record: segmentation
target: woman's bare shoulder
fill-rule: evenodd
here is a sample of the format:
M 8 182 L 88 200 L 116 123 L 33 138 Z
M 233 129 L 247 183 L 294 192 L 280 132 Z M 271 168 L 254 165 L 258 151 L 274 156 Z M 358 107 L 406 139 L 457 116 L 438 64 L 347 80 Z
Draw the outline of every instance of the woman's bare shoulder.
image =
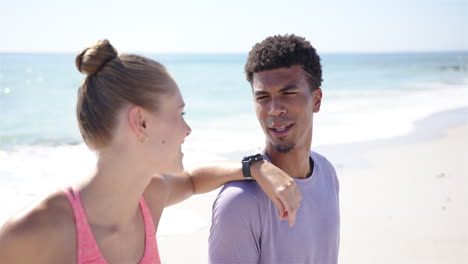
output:
M 0 229 L 0 263 L 34 263 L 55 259 L 58 255 L 76 248 L 76 231 L 74 222 L 73 211 L 65 195 L 61 191 L 57 191 L 46 197 L 34 205 L 8 220 Z

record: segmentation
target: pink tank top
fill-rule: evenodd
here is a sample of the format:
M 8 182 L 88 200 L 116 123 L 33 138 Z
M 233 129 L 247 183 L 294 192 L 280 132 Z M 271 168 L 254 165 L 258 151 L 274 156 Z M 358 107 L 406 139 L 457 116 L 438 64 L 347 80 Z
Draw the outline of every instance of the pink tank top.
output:
M 108 264 L 101 253 L 93 235 L 80 199 L 79 192 L 71 188 L 73 192 L 73 196 L 68 188 L 63 190 L 68 199 L 73 209 L 77 231 L 77 264 Z M 157 247 L 156 234 L 152 217 L 145 200 L 141 196 L 139 203 L 143 216 L 145 228 L 145 247 L 143 256 L 138 264 L 161 264 Z

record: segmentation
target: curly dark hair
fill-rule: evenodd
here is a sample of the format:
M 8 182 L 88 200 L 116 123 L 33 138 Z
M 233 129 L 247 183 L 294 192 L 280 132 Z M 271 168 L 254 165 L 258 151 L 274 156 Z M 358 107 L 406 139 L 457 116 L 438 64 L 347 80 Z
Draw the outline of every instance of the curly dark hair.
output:
M 320 87 L 322 82 L 322 72 L 320 58 L 313 47 L 311 45 L 305 38 L 291 34 L 284 35 L 277 35 L 269 37 L 259 43 L 255 44 L 249 54 L 245 67 L 246 76 L 251 85 L 253 81 L 253 74 L 258 72 L 297 65 L 302 65 L 304 71 L 311 90 L 312 91 Z

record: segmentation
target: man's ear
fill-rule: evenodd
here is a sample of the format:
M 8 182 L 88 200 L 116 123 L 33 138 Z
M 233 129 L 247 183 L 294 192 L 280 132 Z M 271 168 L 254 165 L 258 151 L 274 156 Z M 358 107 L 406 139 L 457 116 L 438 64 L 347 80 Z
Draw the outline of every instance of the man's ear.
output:
M 316 113 L 320 111 L 320 109 L 322 98 L 322 92 L 321 88 L 319 88 L 312 92 L 313 93 L 312 95 L 314 99 L 314 101 L 313 112 Z
M 138 138 L 147 136 L 147 122 L 145 112 L 140 106 L 132 106 L 128 111 L 128 119 L 130 126 L 132 130 Z

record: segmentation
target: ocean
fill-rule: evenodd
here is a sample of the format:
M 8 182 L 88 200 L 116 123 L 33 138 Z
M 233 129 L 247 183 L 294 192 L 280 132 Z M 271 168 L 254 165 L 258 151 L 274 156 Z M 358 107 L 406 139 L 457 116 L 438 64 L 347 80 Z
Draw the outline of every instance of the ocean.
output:
M 77 181 L 89 172 L 93 165 L 94 156 L 83 143 L 76 123 L 75 110 L 77 89 L 84 76 L 77 71 L 74 64 L 74 54 L 20 54 L 0 53 L 0 205 L 0 224 L 16 211 L 59 185 Z M 468 107 L 468 52 L 437 53 L 321 54 L 323 69 L 323 100 L 320 113 L 314 115 L 314 131 L 313 146 L 321 146 L 370 141 L 391 138 L 408 134 L 414 127 L 414 123 L 438 112 Z M 185 165 L 203 161 L 232 159 L 236 160 L 261 148 L 264 142 L 264 137 L 255 115 L 250 85 L 245 79 L 243 68 L 246 58 L 246 54 L 142 54 L 163 63 L 177 81 L 186 103 L 186 119 L 193 131 L 183 146 Z M 455 122 L 466 122 L 467 116 Z M 184 211 L 174 213 L 184 216 Z

